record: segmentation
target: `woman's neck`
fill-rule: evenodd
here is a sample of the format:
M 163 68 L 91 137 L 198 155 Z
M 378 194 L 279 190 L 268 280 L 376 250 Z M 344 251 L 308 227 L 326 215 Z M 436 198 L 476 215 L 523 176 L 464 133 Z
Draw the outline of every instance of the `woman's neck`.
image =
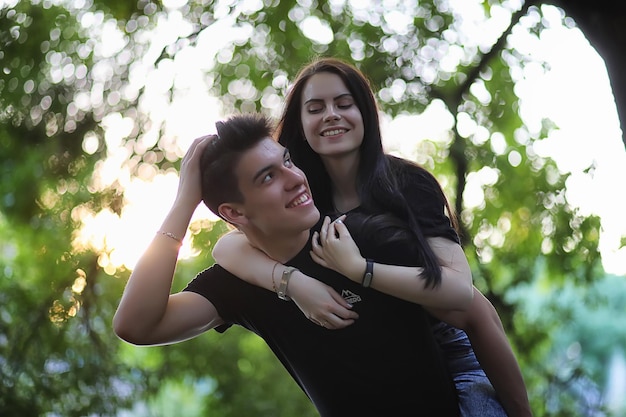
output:
M 333 204 L 336 210 L 340 212 L 346 212 L 359 206 L 360 201 L 357 189 L 357 176 L 359 161 L 358 154 L 356 155 L 346 156 L 338 158 L 322 158 L 326 169 L 332 182 L 332 194 Z

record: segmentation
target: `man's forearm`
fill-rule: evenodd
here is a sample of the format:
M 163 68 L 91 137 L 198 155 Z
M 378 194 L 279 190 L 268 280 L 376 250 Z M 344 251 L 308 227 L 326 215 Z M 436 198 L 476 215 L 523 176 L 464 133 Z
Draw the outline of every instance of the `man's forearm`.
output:
M 113 320 L 114 330 L 119 337 L 132 343 L 138 342 L 145 339 L 150 332 L 158 325 L 166 311 L 180 246 L 180 242 L 186 231 L 193 212 L 188 208 L 174 206 L 159 229 L 161 233 L 156 233 L 151 243 L 139 260 L 130 277 Z

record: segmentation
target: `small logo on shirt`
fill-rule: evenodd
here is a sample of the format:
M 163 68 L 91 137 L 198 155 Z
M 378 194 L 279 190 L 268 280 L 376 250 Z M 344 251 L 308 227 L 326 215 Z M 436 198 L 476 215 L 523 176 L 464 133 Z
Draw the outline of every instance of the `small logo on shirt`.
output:
M 358 295 L 354 293 L 349 290 L 342 290 L 342 296 L 348 303 L 353 304 L 362 301 L 361 297 Z

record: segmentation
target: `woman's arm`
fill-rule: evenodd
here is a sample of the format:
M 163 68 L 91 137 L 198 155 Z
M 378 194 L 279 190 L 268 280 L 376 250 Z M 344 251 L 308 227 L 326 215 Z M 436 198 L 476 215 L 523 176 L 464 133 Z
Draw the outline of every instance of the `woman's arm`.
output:
M 477 358 L 493 386 L 509 417 L 528 417 L 532 416 L 526 388 L 520 368 L 504 330 L 499 315 L 491 303 L 481 292 L 474 288 L 474 297 L 468 310 L 462 312 L 456 311 L 433 309 L 428 309 L 430 313 L 441 320 L 465 331 L 471 343 Z
M 424 279 L 420 275 L 423 268 L 374 263 L 371 287 L 389 295 L 425 306 L 446 309 L 463 310 L 469 307 L 473 296 L 472 276 L 468 261 L 460 245 L 445 238 L 429 238 L 428 242 L 436 255 L 442 268 L 442 282 L 437 288 L 426 288 Z M 319 234 L 314 233 L 312 256 L 317 263 L 341 273 L 353 281 L 361 284 L 366 268 L 366 261 L 361 255 L 345 224 L 340 219 L 333 222 L 326 216 Z
M 286 266 L 270 258 L 264 253 L 251 245 L 244 234 L 238 231 L 231 231 L 220 238 L 216 243 L 213 250 L 213 256 L 217 263 L 227 270 L 241 279 L 253 285 L 275 292 L 282 273 Z M 351 310 L 352 306 L 331 287 L 296 270 L 291 276 L 287 290 L 287 295 L 292 299 L 307 318 L 318 323 L 325 323 L 326 328 L 335 329 L 343 328 L 353 323 L 359 314 Z

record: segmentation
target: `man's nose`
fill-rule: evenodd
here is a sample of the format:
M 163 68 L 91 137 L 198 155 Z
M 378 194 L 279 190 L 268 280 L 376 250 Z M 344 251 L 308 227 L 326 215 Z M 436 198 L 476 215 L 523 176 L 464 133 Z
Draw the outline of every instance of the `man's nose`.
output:
M 285 175 L 287 180 L 285 185 L 287 189 L 291 189 L 298 186 L 302 185 L 305 181 L 304 173 L 297 169 L 290 168 L 284 167 L 287 171 Z

